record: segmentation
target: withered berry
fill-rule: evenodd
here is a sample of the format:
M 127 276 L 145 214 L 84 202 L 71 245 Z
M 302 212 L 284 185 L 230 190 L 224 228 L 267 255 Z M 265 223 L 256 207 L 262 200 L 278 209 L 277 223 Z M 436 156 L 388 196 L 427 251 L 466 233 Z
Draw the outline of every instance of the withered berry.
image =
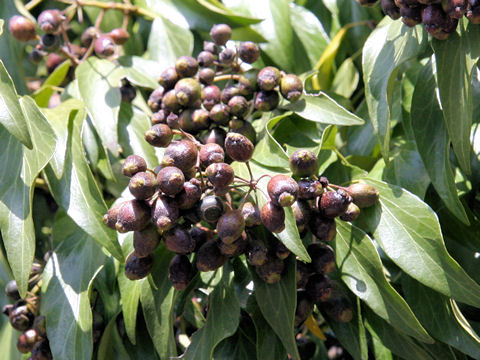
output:
M 184 188 L 185 177 L 182 171 L 176 167 L 168 166 L 161 169 L 157 175 L 157 179 L 158 185 L 161 191 L 167 195 L 173 196 L 181 192 Z
M 245 162 L 250 160 L 253 154 L 254 149 L 254 145 L 248 138 L 241 134 L 229 132 L 226 137 L 224 146 L 227 153 L 232 159 L 241 162 Z
M 135 231 L 133 238 L 133 244 L 135 251 L 136 257 L 145 257 L 153 253 L 160 241 L 160 237 L 157 230 L 155 226 L 151 225 L 140 231 Z
M 265 282 L 269 284 L 278 283 L 281 279 L 281 275 L 284 268 L 284 264 L 283 260 L 276 258 L 278 257 L 268 256 L 265 263 L 261 265 L 256 267 L 256 272 L 261 279 Z
M 14 15 L 9 21 L 9 30 L 12 35 L 16 40 L 24 42 L 36 39 L 36 31 L 34 23 L 30 20 L 24 17 L 19 15 Z
M 310 256 L 312 260 L 310 265 L 315 273 L 328 274 L 334 271 L 336 266 L 335 261 L 335 253 L 333 249 L 328 245 L 324 245 L 320 243 L 313 243 L 308 246 L 307 251 Z
M 228 40 L 230 39 L 232 32 L 231 27 L 225 24 L 216 24 L 211 28 L 210 35 L 216 45 L 225 45 Z
M 176 290 L 181 291 L 185 290 L 192 279 L 194 275 L 194 271 L 192 266 L 187 256 L 183 255 L 176 255 L 171 261 L 169 265 L 169 273 L 168 277 L 173 286 Z
M 138 280 L 148 276 L 151 272 L 153 268 L 153 256 L 149 255 L 145 257 L 140 257 L 136 256 L 135 252 L 131 252 L 127 257 L 125 263 L 125 274 L 128 279 L 133 280 Z
M 329 299 L 331 295 L 332 291 L 332 286 L 331 282 L 329 278 L 322 274 L 314 274 L 310 276 L 305 289 L 307 293 L 314 302 L 323 302 Z
M 261 219 L 264 226 L 270 231 L 274 233 L 278 233 L 282 232 L 285 228 L 285 212 L 283 208 L 275 205 L 270 201 L 263 205 L 261 212 Z
M 273 204 L 283 207 L 291 206 L 296 200 L 298 193 L 299 188 L 295 180 L 288 176 L 279 174 L 272 177 L 268 183 L 267 188 L 268 194 Z
M 240 237 L 245 227 L 245 222 L 240 210 L 231 210 L 224 213 L 218 220 L 216 228 L 218 236 L 220 237 L 221 241 L 227 244 L 231 244 Z
M 151 197 L 155 193 L 157 185 L 157 181 L 155 175 L 150 172 L 138 172 L 130 179 L 128 187 L 130 192 L 136 199 L 141 200 L 145 200 Z
M 303 199 L 310 200 L 322 195 L 324 190 L 324 189 L 321 183 L 317 180 L 302 179 L 298 181 L 299 190 L 298 195 L 298 199 Z
M 198 65 L 197 60 L 190 56 L 181 56 L 176 60 L 175 65 L 175 69 L 180 78 L 185 78 L 194 76 L 197 73 L 198 69 Z
M 251 64 L 255 62 L 258 58 L 260 54 L 260 50 L 258 46 L 258 45 L 253 42 L 249 41 L 245 41 L 247 42 L 242 42 L 239 47 L 239 56 L 241 60 L 247 63 Z

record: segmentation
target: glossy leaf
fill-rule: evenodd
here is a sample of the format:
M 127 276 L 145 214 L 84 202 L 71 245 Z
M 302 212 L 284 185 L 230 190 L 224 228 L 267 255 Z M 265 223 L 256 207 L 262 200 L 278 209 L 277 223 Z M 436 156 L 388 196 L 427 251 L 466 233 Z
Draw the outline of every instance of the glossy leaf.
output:
M 432 336 L 439 340 L 456 348 L 474 358 L 480 358 L 480 339 L 471 327 L 458 309 L 456 304 L 448 298 L 426 287 L 415 280 L 407 276 L 402 276 L 402 286 L 407 300 L 415 313 Z M 431 316 L 434 311 L 435 316 Z
M 124 266 L 121 266 L 119 270 L 118 280 L 119 286 L 122 302 L 122 310 L 125 327 L 127 335 L 131 343 L 134 344 L 136 343 L 135 331 L 137 318 L 137 314 L 140 296 L 140 283 L 137 281 L 132 281 L 127 278 L 126 279 Z
M 131 359 L 128 353 L 118 332 L 116 317 L 113 317 L 109 322 L 105 328 L 102 335 L 98 349 L 97 358 L 100 359 L 108 359 L 129 360 Z
M 467 175 L 471 173 L 470 164 L 471 149 L 470 140 L 470 129 L 472 124 L 473 106 L 472 79 L 472 71 L 474 66 L 480 55 L 478 51 L 472 51 L 472 46 L 469 42 L 469 36 L 471 41 L 475 42 L 479 35 L 479 31 L 470 26 L 470 32 L 461 37 L 456 32 L 445 41 L 433 41 L 432 46 L 435 52 L 438 89 L 443 111 L 443 117 L 447 131 L 451 140 L 454 151 L 460 167 Z
M 302 118 L 320 123 L 327 124 L 350 126 L 357 125 L 361 125 L 365 122 L 363 120 L 340 105 L 326 94 L 320 91 L 319 95 L 307 95 L 302 97 L 299 101 L 285 105 L 283 108 L 289 110 L 293 111 Z
M 336 262 L 343 281 L 353 293 L 366 303 L 375 313 L 384 319 L 391 325 L 399 330 L 424 342 L 433 342 L 433 339 L 429 336 L 405 301 L 388 282 L 384 275 L 381 261 L 372 241 L 365 232 L 347 222 L 337 221 L 337 234 L 334 245 L 336 256 Z
M 72 102 L 77 100 L 68 100 L 62 105 L 52 110 L 64 115 L 64 122 L 68 124 L 68 133 L 67 148 L 64 163 L 64 169 L 62 175 L 58 176 L 50 165 L 45 168 L 44 173 L 51 192 L 57 203 L 66 210 L 67 214 L 74 220 L 77 225 L 119 260 L 123 260 L 121 250 L 116 238 L 116 233 L 103 224 L 102 218 L 107 209 L 100 191 L 86 160 L 81 141 L 81 134 L 82 124 L 86 115 L 83 108 L 75 108 Z
M 159 62 L 158 67 L 162 69 L 174 65 L 177 57 L 184 55 L 190 55 L 193 49 L 193 36 L 189 29 L 177 25 L 165 18 L 161 17 L 158 17 L 154 19 L 148 42 L 149 59 Z
M 258 276 L 253 268 L 251 271 L 255 286 L 255 293 L 256 301 L 264 318 L 282 342 L 290 357 L 295 360 L 300 358 L 295 340 L 293 325 L 296 305 L 296 281 L 295 260 L 293 256 L 289 256 L 285 261 L 285 268 L 280 281 L 274 284 L 268 284 L 258 277 Z
M 205 325 L 194 333 L 191 339 L 191 343 L 182 357 L 182 359 L 208 360 L 212 358 L 213 353 L 218 344 L 222 341 L 235 333 L 239 323 L 240 309 L 240 305 L 236 297 L 233 285 L 233 272 L 229 271 L 229 266 L 225 265 L 222 269 L 223 270 L 220 283 L 216 285 L 209 297 L 209 308 Z
M 352 58 L 347 58 L 340 66 L 337 71 L 333 80 L 331 90 L 335 93 L 343 96 L 349 99 L 353 94 L 357 87 L 359 82 L 359 73 L 355 66 L 354 62 Z
M 150 283 L 148 277 L 140 281 L 140 299 L 147 328 L 156 350 L 161 360 L 166 360 L 177 355 L 176 345 L 175 344 L 173 328 L 174 318 L 174 307 L 175 291 L 168 278 L 168 266 L 173 254 L 162 246 L 156 251 L 154 267 L 152 271 L 153 281 L 155 288 Z
M 92 311 L 90 305 L 89 293 L 94 277 L 103 264 L 105 257 L 100 247 L 83 231 L 65 215 L 57 217 L 55 224 L 56 230 L 54 234 L 59 237 L 60 245 L 53 251 L 45 268 L 43 276 L 41 310 L 41 314 L 45 316 L 50 347 L 55 358 L 76 359 L 90 359 L 93 351 L 92 328 Z M 78 259 L 89 259 L 83 262 L 82 266 L 78 266 Z
M 118 114 L 121 100 L 120 91 L 120 83 L 121 73 L 120 68 L 110 61 L 99 59 L 95 57 L 91 57 L 78 66 L 75 73 L 78 81 L 78 88 L 79 94 L 84 102 L 88 113 L 98 134 L 102 140 L 102 144 L 111 151 L 114 156 L 118 156 L 119 150 L 117 129 L 118 119 Z
M 256 358 L 255 329 L 252 321 L 248 316 L 244 316 L 241 320 L 236 333 L 232 336 L 219 343 L 214 352 L 213 359 L 218 360 L 231 360 L 229 359 L 247 360 Z
M 425 49 L 427 42 L 427 36 L 422 27 L 418 26 L 411 28 L 406 27 L 399 21 L 392 21 L 386 17 L 371 34 L 364 45 L 362 62 L 363 68 L 363 78 L 365 85 L 365 94 L 371 121 L 380 143 L 381 152 L 384 158 L 388 161 L 390 138 L 390 126 L 393 85 L 398 67 L 406 61 L 417 56 Z
M 31 151 L 23 145 L 2 126 L 0 126 L 0 143 L 4 147 L 0 154 L 0 166 L 2 170 L 0 177 L 0 226 L 3 240 L 8 260 L 21 295 L 25 296 L 29 276 L 35 250 L 35 233 L 32 215 L 32 205 L 35 180 L 40 172 L 48 162 L 53 153 L 55 145 L 55 135 L 47 120 L 30 97 L 22 97 L 18 103 L 21 116 L 25 116 L 26 121 L 25 125 L 28 133 L 32 134 L 33 147 Z
M 418 77 L 412 100 L 411 113 L 411 119 L 412 127 L 418 150 L 433 185 L 439 196 L 453 214 L 464 223 L 468 224 L 469 222 L 463 206 L 458 198 L 454 174 L 451 167 L 449 157 L 449 137 L 444 122 L 439 120 L 442 116 L 442 111 L 439 104 L 436 93 L 436 84 L 434 76 L 435 69 L 433 62 L 428 62 L 421 70 Z
M 366 325 L 369 332 L 372 333 L 381 340 L 381 341 L 392 353 L 405 359 L 436 360 L 434 358 L 410 337 L 392 327 L 384 320 L 368 309 L 365 312 Z
M 39 89 L 33 94 L 33 98 L 39 107 L 47 107 L 50 99 L 55 90 L 53 88 L 61 85 L 67 75 L 71 65 L 70 60 L 66 60 L 55 68 L 55 69 L 48 77 Z
M 34 148 L 25 116 L 23 113 L 19 102 L 17 93 L 12 80 L 2 61 L 0 61 L 0 124 L 4 126 L 14 137 L 30 149 Z
M 247 309 L 250 313 L 256 329 L 256 353 L 258 359 L 271 360 L 286 359 L 286 354 L 285 349 L 280 339 L 272 329 L 264 317 L 255 299 L 255 296 L 251 296 L 248 301 Z
M 439 223 L 437 217 L 430 207 L 414 195 L 394 185 L 375 180 L 365 179 L 366 182 L 373 186 L 379 191 L 380 197 L 379 203 L 370 208 L 361 209 L 365 214 L 365 220 L 376 241 L 389 258 L 405 272 L 423 284 L 449 297 L 474 306 L 480 306 L 480 286 L 470 278 L 452 257 L 448 253 L 444 244 Z
M 136 85 L 153 89 L 157 88 L 159 86 L 157 80 L 163 70 L 160 64 L 154 61 L 148 60 L 135 56 L 123 56 L 118 59 L 118 61 L 122 66 L 126 76 L 128 80 L 132 83 Z

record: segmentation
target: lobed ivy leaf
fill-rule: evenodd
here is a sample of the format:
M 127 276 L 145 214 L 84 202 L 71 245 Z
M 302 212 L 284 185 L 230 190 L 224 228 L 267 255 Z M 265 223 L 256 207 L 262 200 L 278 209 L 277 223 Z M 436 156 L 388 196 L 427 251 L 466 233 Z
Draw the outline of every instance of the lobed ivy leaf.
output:
M 293 326 L 296 306 L 296 266 L 294 256 L 289 256 L 285 261 L 285 268 L 280 281 L 273 284 L 267 284 L 257 275 L 255 269 L 250 268 L 255 287 L 255 298 L 263 316 L 266 321 L 281 341 L 283 345 L 292 359 L 297 360 L 300 358 L 296 344 Z
M 365 124 L 363 120 L 340 105 L 334 100 L 326 94 L 321 92 L 317 95 L 306 95 L 296 102 L 287 104 L 281 108 L 292 111 L 304 119 L 324 124 L 340 125 L 347 126 L 360 125 Z
M 399 331 L 391 326 L 384 320 L 369 309 L 366 309 L 364 313 L 364 318 L 366 321 L 366 327 L 371 334 L 379 339 L 383 345 L 387 347 L 392 353 L 405 359 L 435 360 L 436 358 L 431 355 L 410 337 Z
M 18 98 L 18 96 L 11 77 L 10 76 L 2 61 L 0 59 L 0 124 L 4 126 L 12 135 L 29 149 L 33 149 L 33 144 L 25 116 L 22 111 Z
M 378 315 L 392 326 L 406 334 L 416 338 L 423 342 L 432 343 L 433 339 L 429 336 L 405 301 L 389 283 L 385 277 L 381 260 L 372 241 L 365 232 L 347 222 L 337 221 L 337 233 L 334 245 L 336 256 L 336 262 L 342 279 L 352 292 L 362 300 Z
M 378 204 L 361 210 L 365 213 L 365 220 L 376 241 L 389 258 L 404 271 L 409 275 L 423 284 L 449 297 L 474 306 L 480 306 L 480 286 L 473 280 L 468 275 L 450 255 L 446 250 L 437 216 L 430 207 L 416 196 L 397 186 L 370 179 L 363 179 L 368 183 L 373 186 L 379 191 L 380 197 Z
M 67 213 L 75 222 L 81 228 L 119 260 L 123 262 L 123 256 L 114 231 L 106 227 L 101 220 L 107 209 L 103 197 L 96 183 L 92 173 L 86 161 L 81 138 L 82 125 L 86 116 L 85 110 L 81 107 L 75 107 L 81 104 L 76 100 L 72 99 L 63 103 L 51 111 L 46 113 L 48 117 L 55 114 L 56 120 L 63 114 L 63 122 L 69 127 L 55 127 L 62 131 L 67 131 L 68 135 L 63 134 L 63 138 L 67 137 L 67 144 L 65 156 L 63 170 L 59 177 L 52 165 L 48 165 L 44 171 L 45 179 L 54 198 L 59 205 L 65 209 Z M 55 158 L 63 155 L 64 147 L 60 147 L 61 155 L 55 154 Z
M 191 343 L 181 358 L 183 359 L 208 360 L 212 358 L 215 349 L 222 341 L 235 333 L 239 325 L 240 309 L 240 305 L 235 293 L 233 282 L 233 272 L 227 263 L 221 270 L 221 280 L 214 288 L 209 297 L 209 309 L 205 325 L 194 333 L 191 339 Z
M 140 292 L 140 300 L 147 328 L 154 345 L 155 349 L 161 360 L 166 360 L 177 355 L 174 334 L 174 317 L 175 291 L 168 278 L 168 267 L 173 254 L 163 246 L 160 246 L 155 253 L 155 258 L 154 267 L 152 271 L 152 285 L 148 278 L 139 280 Z
M 39 173 L 49 161 L 53 153 L 56 139 L 55 135 L 47 120 L 39 110 L 32 98 L 26 96 L 17 101 L 20 114 L 26 121 L 25 126 L 26 132 L 32 135 L 32 149 L 30 150 L 19 142 L 5 127 L 0 125 L 0 142 L 3 148 L 0 154 L 0 166 L 2 170 L 0 177 L 0 228 L 8 260 L 19 289 L 20 295 L 24 297 L 27 291 L 28 281 L 35 250 L 35 233 L 32 215 L 32 205 L 35 181 Z
M 34 92 L 32 96 L 35 100 L 38 106 L 43 108 L 47 107 L 50 99 L 55 90 L 53 88 L 61 85 L 67 75 L 71 65 L 70 60 L 65 60 L 65 61 L 55 68 L 55 69 L 47 78 L 39 89 Z
M 384 158 L 388 163 L 390 138 L 390 121 L 391 117 L 393 88 L 398 67 L 406 61 L 419 55 L 427 47 L 427 37 L 423 27 L 419 26 L 408 28 L 398 21 L 392 21 L 386 17 L 370 35 L 364 45 L 362 62 L 363 68 L 363 78 L 365 86 L 365 94 L 371 121 L 380 143 L 380 149 Z
M 78 89 L 80 97 L 84 101 L 87 111 L 98 134 L 101 139 L 104 146 L 109 149 L 114 156 L 118 156 L 119 152 L 118 137 L 117 131 L 118 117 L 121 99 L 120 90 L 120 79 L 123 75 L 119 66 L 107 60 L 101 59 L 94 57 L 90 57 L 78 66 L 75 73 L 78 83 Z
M 436 73 L 440 100 L 442 105 L 443 117 L 459 166 L 467 175 L 471 173 L 470 162 L 471 152 L 470 133 L 473 111 L 473 99 L 472 82 L 473 70 L 480 55 L 476 44 L 480 31 L 475 27 L 469 26 L 469 30 L 460 37 L 456 32 L 445 41 L 432 40 L 432 45 L 435 55 L 437 72 Z
M 434 291 L 408 276 L 402 276 L 402 287 L 405 297 L 415 313 L 432 336 L 439 340 L 456 348 L 474 358 L 480 358 L 480 339 L 471 327 L 458 309 L 456 303 L 447 297 Z M 431 317 L 434 311 L 435 316 Z
M 92 311 L 90 305 L 89 293 L 95 276 L 102 266 L 105 260 L 105 256 L 100 247 L 64 213 L 56 217 L 54 236 L 61 237 L 53 240 L 59 242 L 59 246 L 53 251 L 48 261 L 43 274 L 41 312 L 46 318 L 47 331 L 50 347 L 55 358 L 64 359 L 90 359 L 93 351 L 92 328 Z M 78 266 L 79 259 L 89 259 Z
M 465 224 L 469 223 L 465 210 L 458 197 L 455 181 L 455 177 L 450 163 L 449 154 L 450 150 L 448 133 L 444 122 L 439 120 L 442 118 L 442 111 L 436 94 L 435 69 L 435 64 L 430 60 L 422 69 L 419 73 L 412 99 L 411 114 L 411 123 L 418 150 L 432 183 L 436 190 L 439 196 L 453 214 Z

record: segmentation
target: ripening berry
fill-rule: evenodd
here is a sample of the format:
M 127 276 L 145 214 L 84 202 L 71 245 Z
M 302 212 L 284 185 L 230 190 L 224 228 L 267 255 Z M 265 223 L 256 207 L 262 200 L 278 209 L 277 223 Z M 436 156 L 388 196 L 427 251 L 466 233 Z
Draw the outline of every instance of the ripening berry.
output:
M 279 96 L 277 91 L 261 91 L 256 94 L 254 105 L 255 105 L 255 109 L 259 111 L 269 111 L 273 110 L 278 106 L 279 102 Z
M 214 163 L 220 163 L 224 162 L 225 154 L 223 148 L 219 145 L 215 143 L 209 143 L 201 146 L 199 154 L 200 161 L 200 165 L 205 168 Z
M 126 43 L 129 39 L 130 38 L 130 34 L 125 30 L 121 28 L 116 28 L 109 32 L 108 34 L 116 45 L 122 45 Z
M 217 244 L 222 254 L 229 258 L 239 256 L 244 253 L 245 250 L 247 246 L 247 239 L 246 234 L 244 231 L 241 236 L 233 242 L 229 244 L 226 243 L 222 241 L 218 241 Z
M 322 195 L 324 191 L 324 188 L 321 183 L 317 180 L 302 179 L 298 181 L 299 190 L 298 194 L 298 198 L 301 199 L 310 200 Z
M 322 304 L 322 309 L 324 309 L 328 316 L 334 320 L 338 322 L 347 323 L 351 321 L 353 317 L 353 309 L 351 304 L 348 299 L 344 296 L 339 295 L 335 295 Z
M 323 194 L 320 200 L 319 207 L 320 210 L 325 217 L 332 218 L 342 215 L 347 209 L 348 205 L 352 202 L 352 198 L 348 192 L 342 189 L 338 189 L 337 191 L 328 191 Z
M 235 95 L 228 101 L 228 105 L 230 109 L 231 114 L 240 118 L 243 118 L 248 112 L 249 107 L 247 101 L 244 97 L 239 95 Z
M 84 47 L 88 47 L 90 46 L 92 41 L 96 38 L 98 34 L 98 30 L 93 26 L 92 26 L 90 27 L 89 27 L 82 33 L 81 38 L 81 43 Z
M 193 125 L 193 129 L 192 132 L 203 130 L 208 128 L 210 124 L 209 112 L 207 110 L 201 109 L 195 109 L 192 114 L 191 117 L 191 121 Z
M 130 231 L 137 231 L 141 230 L 146 227 L 150 221 L 150 209 L 146 203 L 140 200 L 131 200 L 129 201 L 123 202 L 118 210 L 117 219 L 115 226 L 117 231 L 122 233 Z
M 177 98 L 179 104 L 183 106 L 192 106 L 196 102 L 201 99 L 201 87 L 198 81 L 193 78 L 183 78 L 178 81 L 175 85 L 175 94 Z
M 128 187 L 130 192 L 136 199 L 141 200 L 145 200 L 151 197 L 155 192 L 157 187 L 157 183 L 156 176 L 152 173 L 147 171 L 145 172 L 138 172 L 130 179 Z
M 232 159 L 241 162 L 245 162 L 250 160 L 253 154 L 254 149 L 254 145 L 248 138 L 241 134 L 229 132 L 226 137 L 224 146 L 227 153 Z
M 110 36 L 106 35 L 100 35 L 95 41 L 94 46 L 94 50 L 96 55 L 101 58 L 106 58 L 112 56 L 115 52 L 116 47 L 115 44 Z
M 210 85 L 205 87 L 202 91 L 202 103 L 206 110 L 210 111 L 213 107 L 215 105 L 219 103 L 221 99 L 221 93 L 219 88 L 215 85 Z
M 312 151 L 304 149 L 300 149 L 302 150 L 297 150 L 290 156 L 289 161 L 290 168 L 294 176 L 304 177 L 314 175 L 318 168 L 318 160 L 316 155 Z
M 193 208 L 200 199 L 202 194 L 201 184 L 200 180 L 196 179 L 197 178 L 193 178 L 183 184 L 183 189 L 175 198 L 178 205 L 179 209 L 184 210 Z
M 208 67 L 212 65 L 215 58 L 213 54 L 211 52 L 205 51 L 203 51 L 199 53 L 197 57 L 197 62 L 200 67 Z
M 178 168 L 184 172 L 188 171 L 195 166 L 197 159 L 198 151 L 196 145 L 192 141 L 186 140 L 172 141 L 165 151 L 164 156 L 162 163 L 166 166 L 174 166 Z
M 292 205 L 296 200 L 298 193 L 299 188 L 295 180 L 288 176 L 279 174 L 272 177 L 269 182 L 267 188 L 268 194 L 273 204 L 283 207 L 287 207 Z
M 229 110 L 227 106 L 223 104 L 219 103 L 215 104 L 215 106 L 214 104 L 209 113 L 209 118 L 214 122 L 219 125 L 225 125 L 227 124 L 230 117 Z
M 175 67 L 169 67 L 162 72 L 158 80 L 158 81 L 162 87 L 166 90 L 168 90 L 173 89 L 175 85 L 179 79 L 179 75 L 176 70 Z
M 19 336 L 17 343 L 17 348 L 20 353 L 25 354 L 26 354 L 32 351 L 37 341 L 38 341 L 38 337 L 36 331 L 33 329 L 29 329 Z
M 19 15 L 14 15 L 9 21 L 9 30 L 12 35 L 16 40 L 24 42 L 36 39 L 36 31 L 34 23 L 30 20 L 24 17 Z
M 111 207 L 103 217 L 103 223 L 110 228 L 114 230 L 116 229 L 115 225 L 117 221 L 118 213 L 118 212 L 120 208 L 123 203 L 117 203 Z
M 270 201 L 263 205 L 261 212 L 261 219 L 264 226 L 270 231 L 274 233 L 278 233 L 282 232 L 285 228 L 285 212 L 283 208 L 275 205 Z
M 227 66 L 232 64 L 235 58 L 236 53 L 234 49 L 230 48 L 224 48 L 220 53 L 218 59 L 221 64 Z
M 280 82 L 280 92 L 284 98 L 291 102 L 295 102 L 299 100 L 302 95 L 303 91 L 303 84 L 301 79 L 297 76 L 292 74 L 287 75 L 283 76 Z
M 217 25 L 213 25 L 210 31 L 210 35 L 216 45 L 225 45 L 228 40 L 230 39 L 232 32 L 231 28 L 228 25 L 224 24 L 215 24 Z
M 260 49 L 256 43 L 249 41 L 245 41 L 247 42 L 242 42 L 239 47 L 239 56 L 241 60 L 247 63 L 251 64 L 255 62 L 259 57 L 260 53 Z
M 137 173 L 139 172 L 143 172 L 147 170 L 147 165 L 144 159 L 141 157 L 137 155 L 129 155 L 125 160 L 122 167 L 122 173 L 124 176 L 131 177 Z
M 344 221 L 352 221 L 356 220 L 360 213 L 360 209 L 355 203 L 351 202 L 348 206 L 347 209 L 344 214 L 340 215 L 340 219 Z
M 379 198 L 379 194 L 377 189 L 370 185 L 363 182 L 359 182 L 353 184 L 346 188 L 346 189 L 352 198 L 354 203 L 360 208 L 369 207 L 373 205 L 377 202 Z
M 213 55 L 217 55 L 218 53 L 218 49 L 217 45 L 213 42 L 209 41 L 204 41 L 203 50 L 212 53 Z
M 153 112 L 156 112 L 160 110 L 164 93 L 164 89 L 161 85 L 160 87 L 156 88 L 150 95 L 147 101 L 147 104 Z
M 260 71 L 257 76 L 257 82 L 260 89 L 265 91 L 269 91 L 273 90 L 276 86 L 280 85 L 281 75 L 280 71 L 276 68 L 271 66 L 267 66 Z
M 185 177 L 182 171 L 176 167 L 168 166 L 163 168 L 158 172 L 157 179 L 158 185 L 161 191 L 167 195 L 173 196 L 181 192 L 184 188 Z
M 245 222 L 245 226 L 248 227 L 252 227 L 256 226 L 261 225 L 261 222 L 260 211 L 257 205 L 252 203 L 253 202 L 247 202 L 243 204 L 241 211 L 241 212 Z
M 193 278 L 194 274 L 194 270 L 187 256 L 183 255 L 175 255 L 172 259 L 169 265 L 169 273 L 168 277 L 173 286 L 176 290 L 181 291 L 185 290 L 190 282 Z
M 312 213 L 311 208 L 308 202 L 307 201 L 298 199 L 298 200 L 293 203 L 291 207 L 294 215 L 295 216 L 296 224 L 298 231 L 301 233 L 305 230 L 310 220 L 311 214 Z
M 204 68 L 200 70 L 198 75 L 199 77 L 200 82 L 205 85 L 209 85 L 213 83 L 215 77 L 215 73 L 213 69 L 209 68 Z
M 226 136 L 226 131 L 219 127 L 215 127 L 210 130 L 210 132 L 206 133 L 203 139 L 204 144 L 212 143 L 216 143 L 222 147 L 224 147 Z
M 155 124 L 150 129 L 145 132 L 145 140 L 151 145 L 155 147 L 165 147 L 169 146 L 173 138 L 173 134 L 169 126 L 164 124 Z
M 180 78 L 185 78 L 194 76 L 197 73 L 198 69 L 198 64 L 196 59 L 190 56 L 181 56 L 176 60 L 175 65 L 175 69 L 177 73 Z
M 50 34 L 57 32 L 64 18 L 58 9 L 51 9 L 50 10 L 46 10 L 41 13 L 38 17 L 37 22 L 40 29 L 44 32 Z
M 296 285 L 297 289 L 304 289 L 308 281 L 309 276 L 312 274 L 311 269 L 309 266 L 301 261 L 297 260 L 296 263 Z
M 234 173 L 233 169 L 229 164 L 223 163 L 211 163 L 206 169 L 205 173 L 209 181 L 214 187 L 216 189 L 224 189 L 233 182 L 234 178 Z
M 254 238 L 256 239 L 251 239 L 248 245 L 247 255 L 247 259 L 250 264 L 254 266 L 259 266 L 264 264 L 267 260 L 268 253 L 268 249 L 262 239 Z
M 157 228 L 159 232 L 163 232 L 168 230 L 178 221 L 179 217 L 179 209 L 177 204 L 175 200 L 169 197 L 161 195 L 156 200 L 153 206 L 152 211 L 152 217 L 153 221 Z
M 245 227 L 245 223 L 244 219 L 240 210 L 231 210 L 224 213 L 218 220 L 216 228 L 218 236 L 220 237 L 221 241 L 227 244 L 231 244 L 240 237 Z

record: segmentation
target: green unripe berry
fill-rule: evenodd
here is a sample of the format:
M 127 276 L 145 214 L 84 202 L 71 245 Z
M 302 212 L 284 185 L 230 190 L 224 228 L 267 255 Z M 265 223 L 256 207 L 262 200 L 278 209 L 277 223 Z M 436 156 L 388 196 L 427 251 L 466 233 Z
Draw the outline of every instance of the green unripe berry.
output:
M 351 196 L 354 202 L 359 208 L 363 208 L 368 207 L 373 205 L 377 202 L 379 198 L 379 194 L 377 189 L 370 185 L 363 182 L 360 182 L 353 184 L 346 188 L 346 189 Z
M 175 94 L 177 98 L 179 104 L 183 106 L 190 106 L 194 105 L 197 101 L 201 99 L 201 87 L 198 81 L 192 78 L 185 78 L 178 81 L 175 86 Z
M 301 80 L 298 76 L 291 74 L 283 76 L 280 82 L 280 91 L 283 97 L 291 102 L 297 102 L 302 95 L 303 89 L 303 85 Z

